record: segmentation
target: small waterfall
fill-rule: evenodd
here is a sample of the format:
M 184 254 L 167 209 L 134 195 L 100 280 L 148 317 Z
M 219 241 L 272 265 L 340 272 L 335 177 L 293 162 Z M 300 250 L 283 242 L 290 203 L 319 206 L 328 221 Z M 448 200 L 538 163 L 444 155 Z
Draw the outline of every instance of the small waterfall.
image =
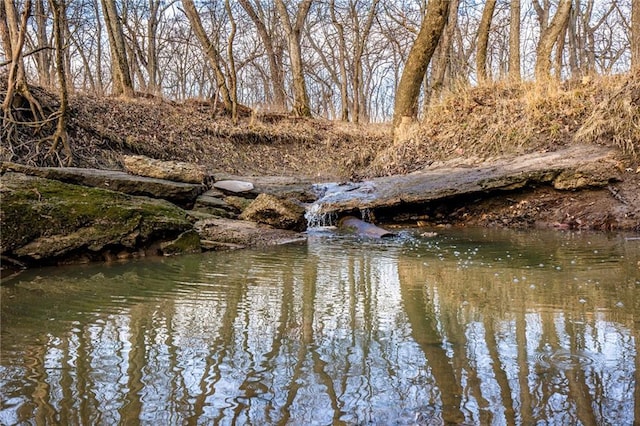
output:
M 308 206 L 305 213 L 305 217 L 307 221 L 307 228 L 320 228 L 327 227 L 336 226 L 337 216 L 331 213 L 325 213 L 321 211 L 322 204 L 317 202 Z

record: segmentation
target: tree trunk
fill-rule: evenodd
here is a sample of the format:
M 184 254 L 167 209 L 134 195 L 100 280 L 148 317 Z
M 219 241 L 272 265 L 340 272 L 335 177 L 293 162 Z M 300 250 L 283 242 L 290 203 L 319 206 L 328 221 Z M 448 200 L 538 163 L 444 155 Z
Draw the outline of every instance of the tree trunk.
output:
M 338 33 L 338 45 L 340 80 L 340 87 L 341 109 L 340 120 L 347 122 L 349 119 L 349 111 L 348 88 L 346 64 L 347 59 L 346 56 L 346 49 L 347 51 L 344 29 L 344 25 L 338 21 L 335 8 L 335 1 L 331 0 L 329 5 L 332 22 Z
M 52 143 L 48 155 L 57 155 L 57 150 L 61 144 L 66 157 L 65 161 L 59 161 L 60 165 L 71 166 L 73 158 L 68 139 L 67 128 L 68 104 L 68 97 L 66 71 L 64 64 L 64 52 L 63 21 L 66 14 L 64 5 L 61 0 L 49 0 L 54 18 L 54 25 L 53 25 L 58 82 L 60 94 L 60 104 L 58 112 L 58 120 L 56 130 L 52 138 Z
M 634 0 L 632 3 L 631 33 L 631 58 L 632 68 L 640 68 L 640 1 Z
M 520 39 L 520 31 L 521 23 L 520 19 L 521 9 L 521 4 L 520 0 L 511 0 L 510 5 L 510 18 L 509 41 L 509 76 L 512 81 L 519 81 L 521 80 Z
M 373 0 L 371 7 L 361 34 L 358 16 L 358 11 L 355 4 L 352 5 L 352 14 L 354 25 L 354 36 L 353 79 L 352 83 L 353 89 L 353 120 L 356 124 L 362 119 L 366 120 L 367 114 L 364 107 L 365 103 L 364 97 L 363 76 L 363 67 L 362 60 L 366 45 L 375 16 L 379 0 Z
M 147 60 L 146 67 L 148 78 L 148 92 L 154 95 L 159 95 L 161 91 L 158 85 L 158 69 L 157 46 L 157 34 L 159 19 L 158 17 L 160 5 L 160 0 L 149 0 L 149 6 L 150 10 L 149 14 L 149 18 L 147 26 L 147 36 L 148 40 L 147 51 Z
M 271 100 L 273 106 L 276 111 L 282 111 L 286 109 L 286 95 L 284 85 L 284 79 L 281 60 L 276 52 L 274 45 L 273 35 L 269 33 L 263 19 L 260 18 L 249 0 L 239 0 L 240 4 L 247 13 L 256 27 L 259 36 L 264 46 L 269 64 L 272 92 L 273 96 Z
M 18 15 L 12 0 L 5 0 L 3 9 L 0 12 L 3 23 L 3 34 L 6 30 L 7 36 L 3 35 L 3 39 L 8 36 L 8 42 L 6 52 L 10 53 L 7 89 L 2 107 L 5 117 L 10 121 L 12 117 L 11 111 L 16 94 L 27 89 L 22 53 L 22 49 L 24 45 L 27 31 L 27 22 L 31 12 L 31 0 L 26 0 L 20 22 L 18 20 Z
M 47 35 L 47 17 L 48 11 L 45 10 L 44 0 L 36 0 L 35 5 L 35 15 L 37 48 L 44 48 L 35 55 L 35 57 L 37 66 L 38 78 L 40 84 L 44 86 L 51 86 L 51 53 L 49 49 L 49 41 Z
M 535 76 L 537 81 L 541 82 L 550 78 L 551 62 L 551 54 L 553 47 L 557 40 L 570 14 L 572 4 L 572 0 L 560 0 L 557 11 L 545 31 L 543 31 L 537 48 L 537 55 L 535 67 Z
M 493 15 L 496 3 L 496 0 L 487 0 L 483 12 L 478 30 L 478 40 L 476 58 L 476 70 L 479 84 L 487 80 L 487 76 L 487 52 L 490 28 Z
M 114 85 L 114 94 L 126 97 L 132 97 L 134 93 L 127 55 L 122 24 L 118 15 L 115 0 L 102 0 L 102 5 L 104 14 L 104 18 L 108 33 L 111 51 L 111 55 L 112 71 L 114 75 L 113 81 Z
M 233 108 L 231 97 L 221 65 L 221 56 L 217 49 L 209 38 L 194 4 L 193 0 L 182 0 L 184 11 L 206 55 L 210 65 L 214 69 L 217 82 L 217 87 L 221 96 L 224 108 L 227 112 L 231 112 Z
M 556 43 L 555 58 L 555 64 L 554 69 L 555 73 L 555 77 L 558 81 L 562 79 L 562 70 L 564 62 L 564 51 L 568 32 L 569 18 L 567 18 L 560 32 Z
M 457 18 L 460 0 L 451 0 L 448 16 L 448 21 L 444 30 L 440 41 L 437 48 L 437 55 L 434 60 L 432 68 L 432 76 L 430 88 L 431 92 L 428 97 L 430 102 L 439 96 L 444 86 L 447 69 L 451 67 L 451 55 L 454 32 L 457 25 Z
M 413 121 L 417 118 L 418 106 L 421 85 L 431 58 L 434 52 L 447 21 L 448 9 L 450 4 L 449 0 L 430 0 L 419 33 L 409 53 L 397 90 L 394 108 L 394 118 L 393 123 L 396 131 L 403 121 Z
M 229 64 L 229 87 L 232 104 L 231 115 L 233 124 L 238 124 L 238 111 L 237 88 L 237 76 L 234 56 L 233 55 L 233 45 L 237 28 L 229 0 L 225 0 L 225 8 L 229 17 L 231 29 L 228 38 L 227 49 L 227 53 Z
M 311 113 L 310 104 L 305 79 L 301 48 L 301 31 L 313 0 L 302 0 L 298 8 L 296 15 L 295 23 L 291 22 L 286 6 L 282 0 L 276 0 L 276 4 L 281 22 L 287 36 L 291 66 L 294 96 L 293 110 L 293 114 L 300 117 L 310 117 Z

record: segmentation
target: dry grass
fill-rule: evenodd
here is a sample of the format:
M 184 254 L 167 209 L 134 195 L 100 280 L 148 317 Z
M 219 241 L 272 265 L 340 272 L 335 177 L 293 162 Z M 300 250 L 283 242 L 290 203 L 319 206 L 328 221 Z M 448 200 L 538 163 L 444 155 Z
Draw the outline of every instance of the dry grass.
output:
M 393 142 L 390 125 L 356 125 L 317 119 L 296 119 L 284 116 L 243 117 L 237 126 L 208 102 L 192 101 L 177 103 L 159 99 L 138 98 L 127 100 L 114 98 L 77 95 L 72 98 L 68 129 L 76 167 L 119 168 L 122 154 L 135 153 L 161 159 L 173 159 L 201 164 L 211 171 L 241 174 L 294 175 L 324 179 L 352 179 L 411 172 L 437 161 L 472 163 L 481 159 L 555 149 L 576 143 L 598 143 L 616 147 L 640 161 L 640 72 L 621 76 L 588 79 L 578 82 L 543 86 L 530 83 L 507 84 L 502 82 L 475 88 L 463 87 L 442 96 L 442 100 L 432 106 L 423 122 L 413 127 L 402 141 Z M 43 135 L 24 128 L 17 142 L 10 146 L 3 142 L 0 159 L 36 165 L 54 165 L 44 149 L 35 149 Z M 55 97 L 40 89 L 34 91 L 47 104 L 55 104 Z
M 640 160 L 640 68 L 627 78 L 611 88 L 611 94 L 599 103 L 585 121 L 580 129 L 576 132 L 575 140 L 585 142 L 606 143 L 612 143 L 623 151 Z
M 488 86 L 462 88 L 444 95 L 441 101 L 431 107 L 425 119 L 411 130 L 404 138 L 380 153 L 369 169 L 370 174 L 381 175 L 411 172 L 435 161 L 452 160 L 467 161 L 546 150 L 553 150 L 575 143 L 598 143 L 617 147 L 636 158 L 640 152 L 640 76 L 635 75 L 620 76 L 585 80 L 572 84 L 496 83 Z

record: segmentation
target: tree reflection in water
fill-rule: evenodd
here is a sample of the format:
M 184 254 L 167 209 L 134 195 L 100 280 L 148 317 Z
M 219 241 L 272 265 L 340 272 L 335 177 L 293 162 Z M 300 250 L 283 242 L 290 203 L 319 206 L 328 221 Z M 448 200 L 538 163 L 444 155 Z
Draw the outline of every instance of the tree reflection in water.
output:
M 640 420 L 637 341 L 640 327 L 640 279 L 637 267 L 640 248 L 620 237 L 569 234 L 556 235 L 480 231 L 425 240 L 411 236 L 383 242 L 335 238 L 311 238 L 307 246 L 164 259 L 107 266 L 35 272 L 2 287 L 1 424 L 75 424 L 365 424 L 456 424 L 631 424 Z

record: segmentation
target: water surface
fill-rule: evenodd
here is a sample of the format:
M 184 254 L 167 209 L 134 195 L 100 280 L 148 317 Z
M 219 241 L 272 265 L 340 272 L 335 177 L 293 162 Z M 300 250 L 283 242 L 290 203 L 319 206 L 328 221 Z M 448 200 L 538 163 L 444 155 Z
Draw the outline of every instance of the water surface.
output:
M 640 241 L 620 235 L 476 230 L 445 230 L 435 237 L 421 237 L 419 231 L 405 231 L 392 240 L 366 240 L 320 232 L 312 234 L 307 244 L 111 264 L 35 270 L 3 283 L 0 376 L 0 424 L 259 424 L 499 424 L 603 424 L 630 425 L 640 421 L 640 353 Z

